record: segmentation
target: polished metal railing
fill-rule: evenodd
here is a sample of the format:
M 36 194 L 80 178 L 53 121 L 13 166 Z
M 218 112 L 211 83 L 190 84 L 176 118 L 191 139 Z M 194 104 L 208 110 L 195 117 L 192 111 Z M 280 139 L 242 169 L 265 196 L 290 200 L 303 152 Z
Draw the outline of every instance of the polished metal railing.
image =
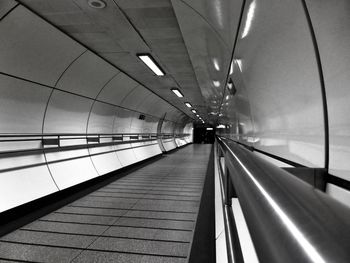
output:
M 130 143 L 135 143 L 146 142 L 160 139 L 161 140 L 180 138 L 183 138 L 190 135 L 186 134 L 176 134 L 164 133 L 160 134 L 154 133 L 116 133 L 106 134 L 90 133 L 86 134 L 82 133 L 47 133 L 43 134 L 0 134 L 0 157 L 6 157 L 9 155 L 20 155 L 33 154 L 44 151 L 49 152 L 71 150 L 80 149 L 89 147 L 89 148 Z
M 260 158 L 244 147 L 228 139 L 217 137 L 218 151 L 222 170 L 225 193 L 225 203 L 229 208 L 231 198 L 237 196 L 243 211 L 246 222 L 260 262 L 281 262 L 285 263 L 308 262 L 323 263 L 327 262 L 342 263 L 350 263 L 350 209 L 329 196 L 323 192 L 300 180 L 284 170 Z M 233 253 L 239 254 L 240 252 L 234 244 L 229 244 Z M 229 237 L 236 238 L 235 230 L 230 230 L 234 233 L 227 233 Z M 243 258 L 235 256 L 236 262 L 243 262 Z

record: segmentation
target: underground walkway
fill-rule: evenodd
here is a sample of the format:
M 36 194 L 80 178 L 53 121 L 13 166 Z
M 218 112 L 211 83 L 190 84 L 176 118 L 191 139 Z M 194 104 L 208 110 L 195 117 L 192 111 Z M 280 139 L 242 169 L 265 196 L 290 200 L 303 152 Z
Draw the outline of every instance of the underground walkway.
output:
M 190 254 L 191 246 L 204 183 L 211 151 L 211 145 L 190 145 L 167 155 L 117 180 L 15 231 L 0 238 L 0 261 L 48 262 L 187 262 Z

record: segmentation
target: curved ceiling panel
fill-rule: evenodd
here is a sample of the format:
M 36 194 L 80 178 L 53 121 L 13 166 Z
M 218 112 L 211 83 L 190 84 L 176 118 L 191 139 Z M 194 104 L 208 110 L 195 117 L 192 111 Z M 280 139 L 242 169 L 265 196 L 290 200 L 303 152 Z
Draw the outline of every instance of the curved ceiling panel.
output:
M 237 18 L 239 17 L 240 7 L 242 3 L 242 0 L 233 0 L 229 1 L 215 0 L 175 0 L 177 1 L 181 1 L 186 4 L 189 8 L 193 9 L 197 14 L 203 18 L 206 22 L 223 40 L 227 46 L 233 46 L 234 37 L 234 33 L 237 28 Z
M 135 88 L 140 85 L 138 83 L 129 77 L 125 74 L 121 72 L 119 74 L 115 76 L 112 80 L 107 83 L 102 90 L 97 98 L 99 100 L 107 102 L 116 105 L 120 105 L 120 104 L 127 95 Z
M 85 49 L 80 45 L 26 9 L 22 6 L 18 6 L 0 22 L 0 33 L 1 37 L 0 46 L 0 71 L 12 75 L 38 82 L 47 85 L 54 86 L 60 76 L 73 60 L 81 54 Z
M 54 90 L 48 105 L 44 122 L 44 133 L 86 133 L 87 122 L 89 114 L 93 101 L 76 95 L 71 94 L 56 90 Z
M 150 96 L 156 96 L 142 86 L 138 86 L 129 93 L 123 100 L 120 105 L 121 106 L 128 108 L 128 109 L 137 110 L 140 104 L 142 104 L 142 102 Z
M 115 68 L 91 52 L 87 51 L 74 61 L 64 73 L 57 83 L 56 88 L 78 94 L 86 96 L 91 98 L 95 98 L 107 82 L 120 71 Z
M 25 81 L 3 75 L 0 75 L 0 123 L 7 125 L 0 125 L 0 133 L 42 133 L 42 125 L 46 104 L 52 89 Z
M 213 101 L 221 100 L 224 88 L 231 57 L 233 40 L 236 33 L 241 4 L 241 0 L 232 2 L 226 1 L 193 1 L 172 0 L 173 5 L 190 58 L 196 75 L 199 86 L 206 101 L 207 110 L 195 104 L 193 105 L 199 114 L 206 119 L 207 113 L 213 112 L 217 113 L 219 109 L 217 104 Z M 214 122 L 217 116 L 209 115 Z M 230 16 L 223 16 L 230 12 Z M 225 35 L 224 39 L 221 34 Z

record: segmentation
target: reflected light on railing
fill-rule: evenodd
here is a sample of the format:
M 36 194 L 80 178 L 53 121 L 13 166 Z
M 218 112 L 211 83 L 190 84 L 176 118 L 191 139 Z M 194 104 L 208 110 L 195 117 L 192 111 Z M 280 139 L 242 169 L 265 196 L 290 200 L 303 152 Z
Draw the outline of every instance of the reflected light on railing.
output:
M 228 146 L 229 150 L 234 157 L 247 174 L 273 209 L 287 229 L 292 235 L 299 245 L 304 251 L 311 261 L 317 263 L 327 263 L 321 256 L 316 249 L 306 238 L 303 234 L 275 201 L 264 188 L 255 178 L 239 159 Z

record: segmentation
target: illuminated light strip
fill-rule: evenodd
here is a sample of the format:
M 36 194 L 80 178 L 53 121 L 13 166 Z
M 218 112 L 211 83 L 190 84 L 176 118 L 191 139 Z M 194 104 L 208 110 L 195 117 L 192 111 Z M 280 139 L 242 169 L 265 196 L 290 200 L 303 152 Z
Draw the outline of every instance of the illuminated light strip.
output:
M 184 97 L 184 96 L 179 89 L 175 88 L 172 88 L 171 90 L 176 96 L 181 98 Z
M 226 145 L 228 149 L 253 182 L 257 187 L 261 193 L 265 198 L 286 227 L 287 229 L 305 252 L 312 262 L 319 263 L 326 263 L 326 262 L 312 245 L 305 237 L 299 229 L 279 206 L 274 200 L 266 191 L 263 187 L 254 177 L 250 172 L 233 152 L 230 148 Z
M 158 66 L 156 62 L 151 55 L 147 54 L 137 54 L 137 55 L 152 71 L 158 76 L 164 76 L 165 74 L 165 72 Z

